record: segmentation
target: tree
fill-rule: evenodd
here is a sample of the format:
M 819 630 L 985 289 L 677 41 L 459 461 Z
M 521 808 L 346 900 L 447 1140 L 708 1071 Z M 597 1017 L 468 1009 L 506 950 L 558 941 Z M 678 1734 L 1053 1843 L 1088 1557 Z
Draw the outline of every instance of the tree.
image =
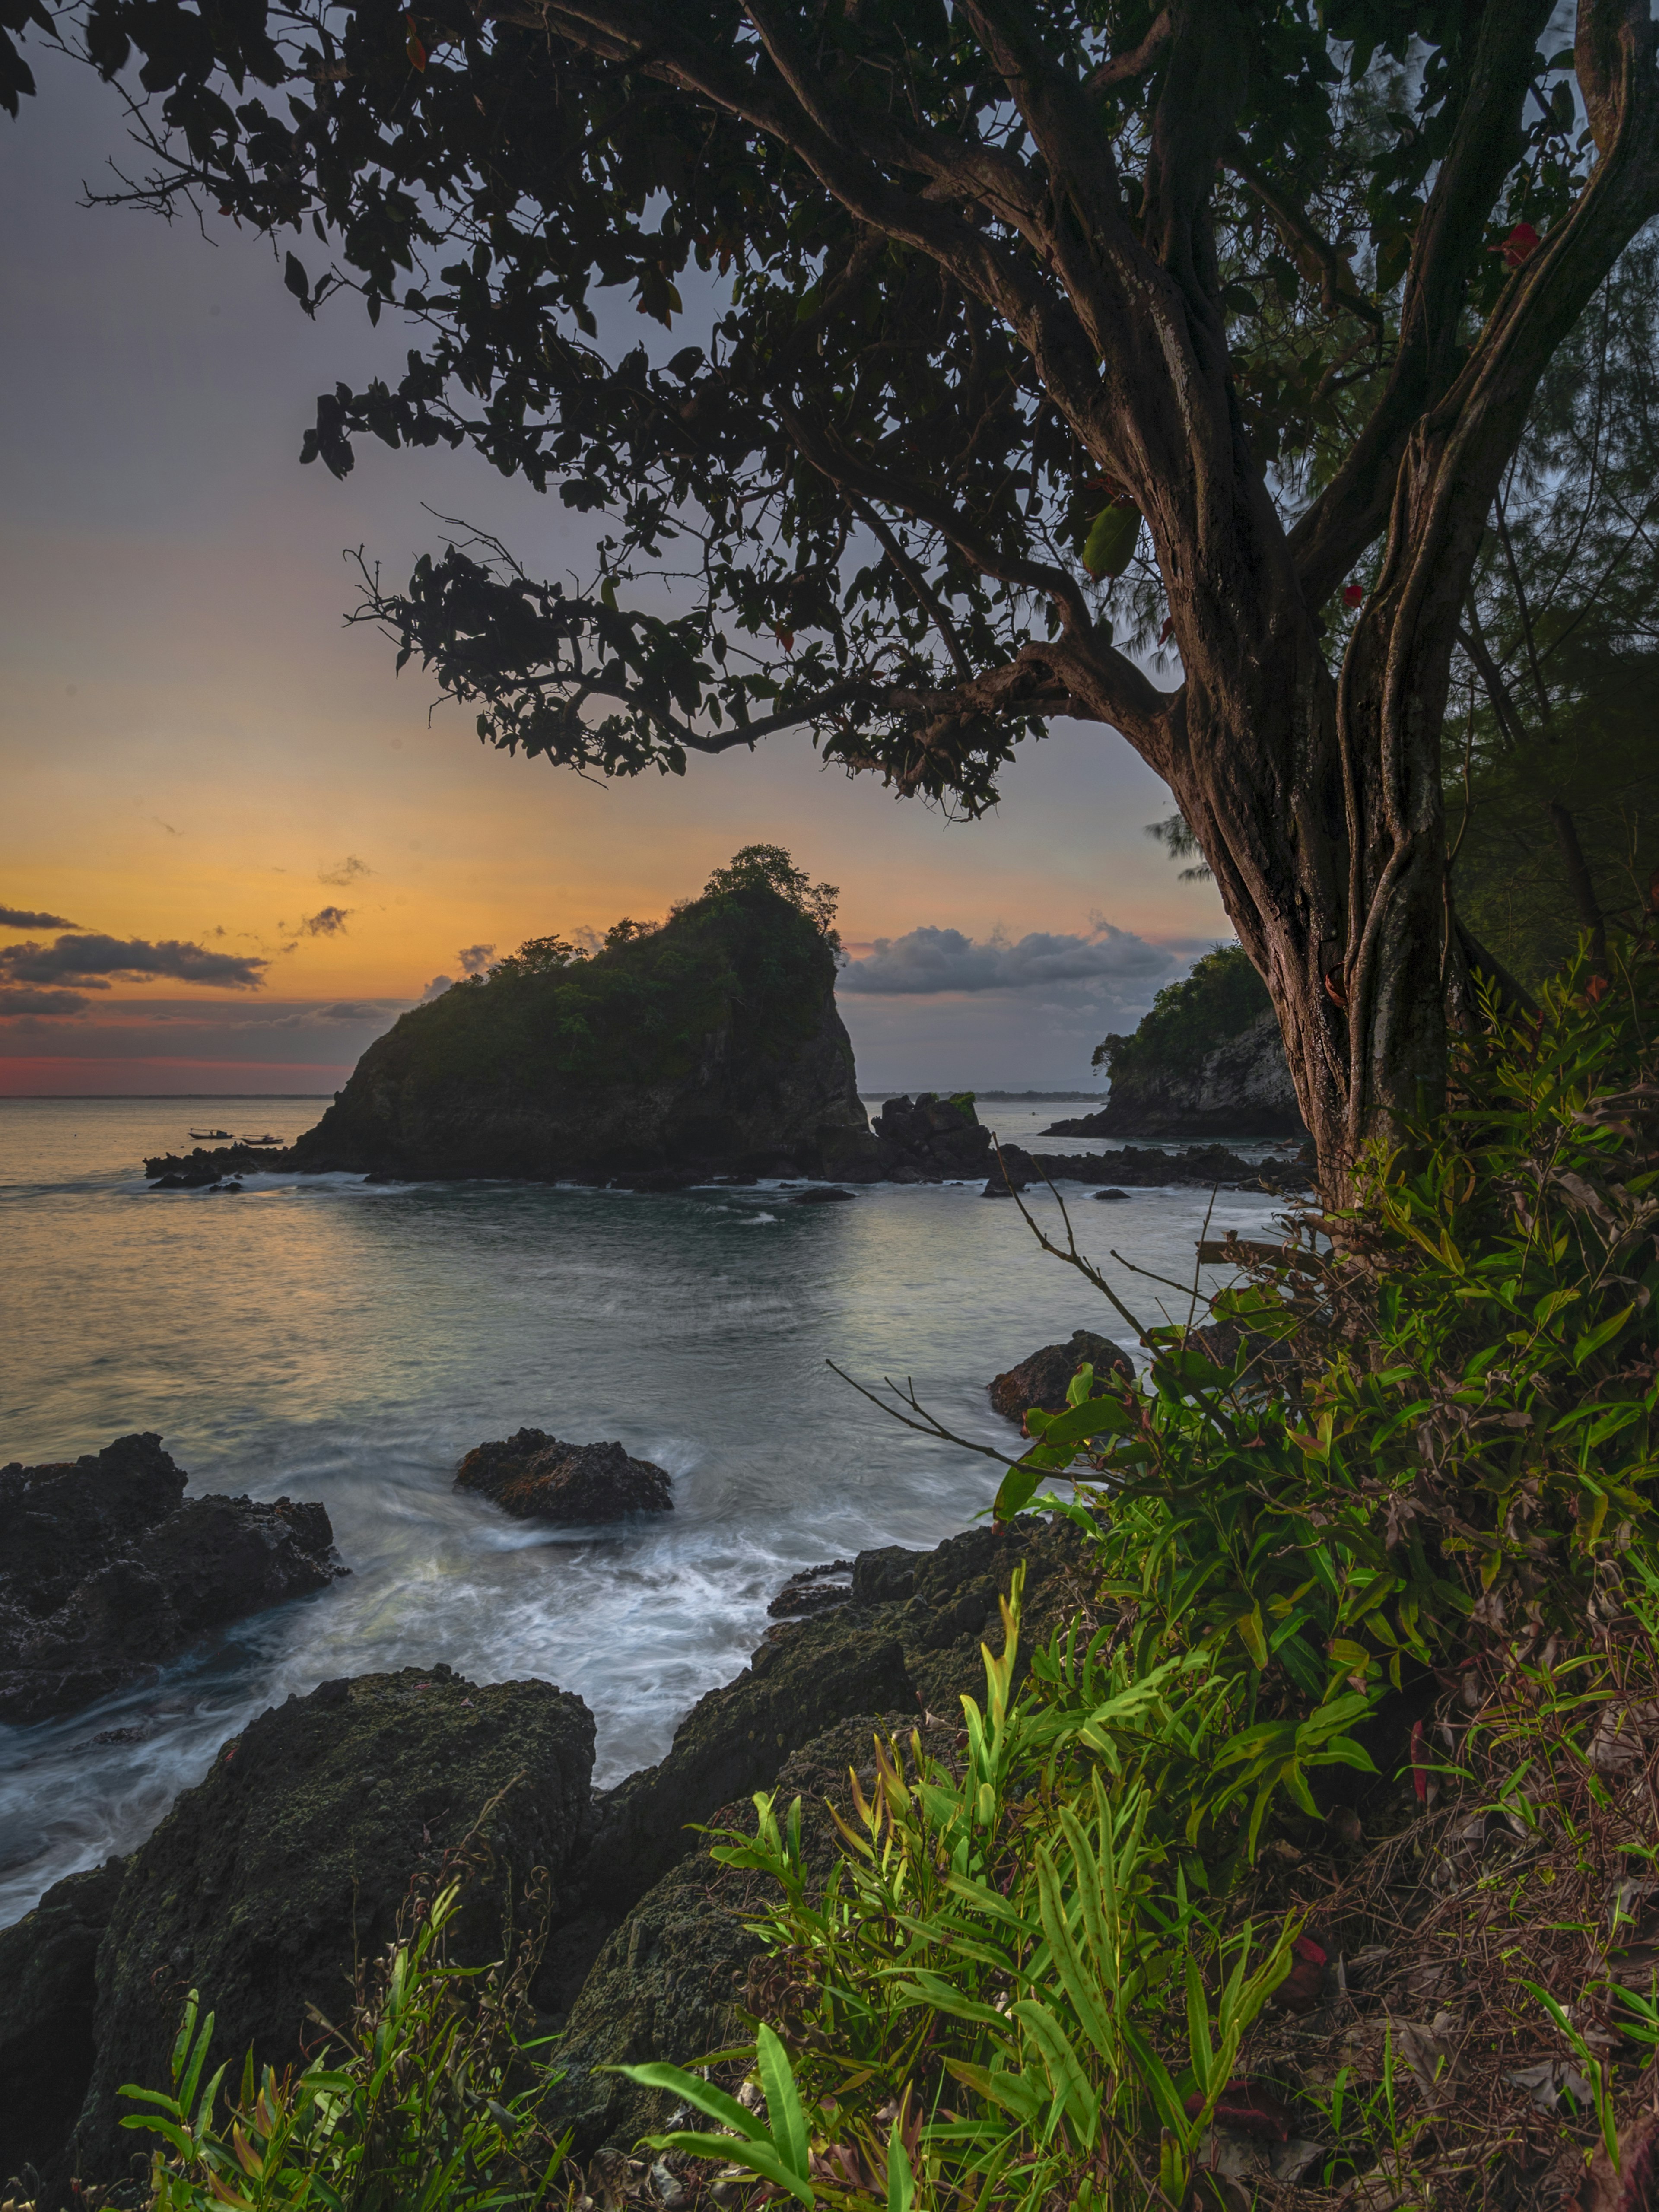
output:
M 167 210 L 183 199 L 332 257 L 318 276 L 289 249 L 285 281 L 307 312 L 345 286 L 424 326 L 401 381 L 324 395 L 303 455 L 343 473 L 355 437 L 462 444 L 607 522 L 591 588 L 537 581 L 496 542 L 465 538 L 361 608 L 477 714 L 485 740 L 607 774 L 635 774 L 805 726 L 829 759 L 974 812 L 1017 746 L 1059 714 L 1116 727 L 1169 783 L 1278 1011 L 1302 1107 L 1334 1186 L 1364 1139 L 1443 1090 L 1449 1024 L 1472 1019 L 1471 947 L 1448 887 L 1440 739 L 1452 656 L 1481 533 L 1542 371 L 1659 198 L 1659 81 L 1650 0 L 1579 0 L 1572 46 L 1560 50 L 1550 0 L 215 0 L 8 1 L 7 21 L 53 21 L 109 77 L 136 68 L 135 124 L 150 164 L 124 196 Z M 643 343 L 603 351 L 591 294 L 617 285 L 666 328 L 706 307 L 704 339 L 655 361 Z M 1150 605 L 1164 607 L 1183 680 L 1164 690 L 1124 647 Z
M 1528 984 L 1560 966 L 1583 933 L 1605 969 L 1607 921 L 1640 912 L 1659 850 L 1659 761 L 1652 746 L 1659 665 L 1659 242 L 1650 231 L 1631 248 L 1546 371 L 1522 441 L 1499 488 L 1471 580 L 1454 669 L 1453 696 L 1464 699 L 1462 743 L 1447 747 L 1457 902 L 1504 962 Z

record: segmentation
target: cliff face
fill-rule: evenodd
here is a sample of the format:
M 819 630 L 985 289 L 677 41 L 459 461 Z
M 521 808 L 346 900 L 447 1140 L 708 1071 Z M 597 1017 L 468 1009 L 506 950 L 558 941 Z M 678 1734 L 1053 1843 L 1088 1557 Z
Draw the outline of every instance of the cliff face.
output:
M 1186 1139 L 1293 1138 L 1306 1135 L 1267 988 L 1241 946 L 1219 947 L 1196 962 L 1187 979 L 1163 988 L 1133 1036 L 1109 1036 L 1095 1054 L 1095 1064 L 1109 1066 L 1112 1088 L 1106 1106 L 1095 1115 L 1059 1123 L 1046 1133 Z
M 1195 1067 L 1182 1068 L 1144 1065 L 1114 1071 L 1109 1101 L 1101 1113 L 1090 1118 L 1099 1134 L 1184 1139 L 1226 1136 L 1239 1139 L 1291 1138 L 1306 1134 L 1286 1063 L 1276 1015 L 1269 1009 L 1241 1033 L 1221 1041 L 1203 1055 Z
M 852 1046 L 835 1007 L 833 955 L 812 922 L 773 891 L 755 887 L 707 897 L 684 908 L 662 928 L 570 966 L 466 983 L 407 1014 L 363 1055 L 343 1093 L 280 1164 L 290 1168 L 441 1176 L 574 1177 L 735 1173 L 871 1174 L 876 1149 L 856 1092 Z

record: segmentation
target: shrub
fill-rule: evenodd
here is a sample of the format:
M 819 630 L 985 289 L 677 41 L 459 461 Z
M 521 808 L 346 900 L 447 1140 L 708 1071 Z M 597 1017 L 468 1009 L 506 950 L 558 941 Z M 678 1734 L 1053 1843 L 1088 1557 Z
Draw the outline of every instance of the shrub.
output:
M 198 1993 L 190 1994 L 173 2054 L 169 2092 L 129 2085 L 122 2094 L 149 2107 L 121 2124 L 161 2137 L 151 2163 L 151 2206 L 161 2212 L 501 2212 L 541 2204 L 564 2160 L 565 2142 L 550 2139 L 536 2113 L 555 2074 L 518 2035 L 537 1946 L 526 1944 L 515 1960 L 483 1970 L 450 1965 L 445 1939 L 459 1905 L 460 1882 L 450 1881 L 425 1908 L 405 1908 L 405 1928 L 360 1986 L 344 2029 L 324 2027 L 328 2048 L 298 2075 L 256 2071 L 251 2051 L 222 2118 L 216 2112 L 225 2067 L 204 2080 L 215 2024 L 211 2012 L 199 2022 Z
M 1182 1073 L 1197 1070 L 1208 1053 L 1222 1042 L 1243 1031 L 1272 1006 L 1267 987 L 1241 945 L 1232 945 L 1216 948 L 1196 961 L 1186 978 L 1163 987 L 1156 994 L 1152 1007 L 1131 1036 L 1109 1035 L 1095 1050 L 1091 1063 L 1120 1079 L 1143 1071 Z

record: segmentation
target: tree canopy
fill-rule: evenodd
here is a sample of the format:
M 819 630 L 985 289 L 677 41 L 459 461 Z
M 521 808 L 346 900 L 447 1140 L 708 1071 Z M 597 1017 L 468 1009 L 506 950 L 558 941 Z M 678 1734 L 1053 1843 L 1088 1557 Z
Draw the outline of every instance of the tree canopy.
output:
M 143 163 L 117 197 L 234 221 L 277 242 L 289 288 L 307 313 L 342 292 L 412 319 L 416 337 L 400 379 L 323 394 L 302 457 L 343 474 L 357 441 L 465 445 L 595 520 L 595 572 L 544 580 L 504 544 L 462 532 L 392 592 L 368 566 L 363 606 L 499 745 L 605 775 L 636 775 L 802 727 L 830 759 L 972 813 L 991 803 L 1016 745 L 1060 714 L 1116 726 L 1169 782 L 1279 1013 L 1309 1123 L 1334 1154 L 1441 1077 L 1472 954 L 1448 904 L 1439 741 L 1457 621 L 1488 510 L 1545 366 L 1659 199 L 1659 82 L 1648 0 L 3 0 L 27 38 L 51 27 L 128 92 Z M 672 336 L 605 344 L 610 288 Z

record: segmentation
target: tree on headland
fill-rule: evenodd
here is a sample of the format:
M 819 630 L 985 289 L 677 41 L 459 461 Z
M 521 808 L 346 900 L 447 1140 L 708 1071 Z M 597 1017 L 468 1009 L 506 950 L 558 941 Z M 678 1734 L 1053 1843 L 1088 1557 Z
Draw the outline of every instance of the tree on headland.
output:
M 51 26 L 131 94 L 148 167 L 115 198 L 220 212 L 278 241 L 288 286 L 307 312 L 343 288 L 412 316 L 423 334 L 400 380 L 324 394 L 304 453 L 344 474 L 356 439 L 465 445 L 601 522 L 596 575 L 580 589 L 538 580 L 494 539 L 464 538 L 360 609 L 477 713 L 486 742 L 623 775 L 807 728 L 826 757 L 972 813 L 990 804 L 1013 749 L 1058 714 L 1117 728 L 1170 786 L 1278 1012 L 1302 1108 L 1335 1187 L 1363 1140 L 1443 1091 L 1449 1028 L 1474 1019 L 1475 945 L 1456 916 L 1448 876 L 1441 739 L 1452 660 L 1484 531 L 1541 374 L 1659 199 L 1659 41 L 1648 0 L 1580 0 L 1570 46 L 1554 0 L 393 0 L 72 1 L 58 15 L 20 0 L 5 20 Z M 642 314 L 701 334 L 658 362 L 643 343 L 604 349 L 592 293 L 627 287 Z M 1125 646 L 1171 641 L 1183 680 L 1164 690 Z

